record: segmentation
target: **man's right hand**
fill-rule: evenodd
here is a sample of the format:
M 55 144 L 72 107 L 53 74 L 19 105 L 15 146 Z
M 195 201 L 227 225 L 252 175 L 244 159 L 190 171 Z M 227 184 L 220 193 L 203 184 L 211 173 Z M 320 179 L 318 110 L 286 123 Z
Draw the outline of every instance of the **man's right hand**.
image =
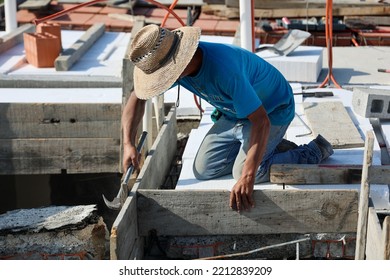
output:
M 134 170 L 139 170 L 139 166 L 140 152 L 139 154 L 135 146 L 131 144 L 124 144 L 123 159 L 123 172 L 126 172 L 130 165 L 132 165 L 134 166 Z

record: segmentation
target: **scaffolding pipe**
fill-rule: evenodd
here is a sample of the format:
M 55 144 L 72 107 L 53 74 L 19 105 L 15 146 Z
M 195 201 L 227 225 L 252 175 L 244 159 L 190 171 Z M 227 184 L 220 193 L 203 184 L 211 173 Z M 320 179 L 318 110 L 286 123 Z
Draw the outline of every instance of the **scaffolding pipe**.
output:
M 6 34 L 10 33 L 15 30 L 17 29 L 17 7 L 16 0 L 6 0 L 4 1 L 5 15 L 5 20 Z

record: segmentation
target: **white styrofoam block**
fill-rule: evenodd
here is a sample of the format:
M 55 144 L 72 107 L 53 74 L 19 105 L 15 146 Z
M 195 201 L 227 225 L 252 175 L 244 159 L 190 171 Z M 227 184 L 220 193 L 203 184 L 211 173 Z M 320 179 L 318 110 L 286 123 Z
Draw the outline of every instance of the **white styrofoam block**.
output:
M 43 88 L 0 88 L 0 103 L 67 103 L 71 104 L 76 103 L 83 103 L 100 104 L 104 103 L 117 104 L 122 104 L 122 88 Z
M 5 52 L 0 57 L 0 73 L 12 76 L 25 75 L 45 75 L 62 77 L 63 76 L 104 76 L 121 77 L 122 67 L 122 63 L 131 34 L 122 32 L 105 32 L 72 67 L 69 71 L 56 71 L 55 67 L 41 68 L 36 67 L 23 61 L 25 55 L 23 42 Z M 84 31 L 62 30 L 61 32 L 63 49 L 69 48 L 85 33 Z
M 300 46 L 287 56 L 282 56 L 278 55 L 271 51 L 267 50 L 256 53 L 280 71 L 288 81 L 293 82 L 317 82 L 319 76 L 322 69 L 322 61 L 323 49 L 322 47 L 308 46 Z

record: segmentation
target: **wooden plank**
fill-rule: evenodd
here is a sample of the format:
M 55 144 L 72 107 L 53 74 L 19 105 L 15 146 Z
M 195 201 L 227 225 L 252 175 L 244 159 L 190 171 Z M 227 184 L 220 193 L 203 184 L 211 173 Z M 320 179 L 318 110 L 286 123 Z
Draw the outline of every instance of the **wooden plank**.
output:
M 367 235 L 367 239 L 365 255 L 367 260 L 381 260 L 385 257 L 383 256 L 384 252 L 382 236 L 382 229 L 376 212 L 374 207 L 369 207 L 368 216 Z
M 119 172 L 119 139 L 103 138 L 54 138 L 50 139 L 0 139 L 0 175 L 33 174 L 57 174 L 65 170 L 69 173 L 86 173 L 115 172 Z
M 176 142 L 177 140 L 175 107 L 173 107 L 166 117 L 164 124 L 159 132 L 150 152 L 150 154 L 144 162 L 141 170 L 133 186 L 130 194 L 113 224 L 113 229 L 110 240 L 110 245 L 113 252 L 112 259 L 141 259 L 143 256 L 143 247 L 144 237 L 139 236 L 132 231 L 135 229 L 130 229 L 131 225 L 137 222 L 138 218 L 133 216 L 137 210 L 132 208 L 135 207 L 134 198 L 137 194 L 136 191 L 140 188 L 158 188 L 163 184 L 172 162 L 173 158 L 176 153 Z M 125 231 L 133 232 L 131 234 Z M 122 235 L 121 239 L 117 238 Z
M 356 227 L 358 200 L 358 192 L 353 190 L 342 190 L 338 191 L 320 190 L 255 190 L 253 195 L 256 203 L 256 207 L 247 212 L 238 213 L 229 208 L 229 198 L 230 192 L 222 190 L 198 191 L 156 190 L 138 190 L 138 197 L 137 201 L 139 236 L 147 236 L 150 230 L 156 230 L 158 235 L 178 236 L 195 235 L 257 234 L 308 233 L 325 232 L 329 233 L 356 232 Z
M 166 120 L 152 146 L 148 156 L 145 160 L 144 164 L 147 168 L 142 169 L 136 182 L 135 185 L 138 189 L 155 189 L 160 187 L 164 183 L 166 176 L 170 170 L 173 159 L 176 154 L 177 146 L 177 129 L 176 120 L 175 107 L 172 107 L 166 118 Z
M 272 164 L 270 172 L 270 182 L 279 184 L 283 183 L 288 184 L 348 184 L 359 183 L 361 180 L 361 175 L 362 165 L 327 165 L 305 164 Z
M 309 7 L 308 9 L 304 8 L 280 8 L 258 9 L 254 9 L 254 18 L 280 18 L 284 17 L 295 18 L 304 17 L 302 18 L 311 17 L 320 17 L 325 15 L 325 8 L 315 8 Z M 377 5 L 378 6 L 346 7 L 334 7 L 332 12 L 334 17 L 338 16 L 375 15 L 381 15 L 385 16 L 390 14 L 390 7 Z M 236 19 L 240 18 L 239 8 L 228 8 L 224 5 L 205 5 L 201 10 L 207 14 L 212 14 L 230 19 Z
M 48 7 L 51 1 L 52 0 L 27 0 L 19 5 L 18 8 L 20 9 L 37 10 L 41 9 L 46 8 Z
M 382 227 L 383 228 L 382 232 L 382 236 L 384 251 L 384 259 L 386 260 L 390 260 L 390 216 L 386 216 L 383 222 Z
M 68 71 L 87 50 L 104 34 L 105 30 L 105 24 L 101 23 L 96 23 L 87 30 L 72 46 L 64 51 L 55 61 L 55 69 L 58 71 Z
M 285 184 L 354 184 L 361 183 L 362 165 L 345 165 L 303 164 L 272 164 L 270 172 L 270 183 Z M 369 170 L 370 183 L 381 184 L 388 184 L 390 181 L 390 166 L 386 165 L 387 166 L 371 166 Z
M 369 199 L 370 190 L 369 169 L 372 165 L 373 152 L 374 136 L 372 131 L 368 131 L 366 135 L 365 148 L 364 153 L 362 175 L 359 202 L 358 220 L 357 229 L 355 260 L 361 260 L 365 259 L 366 242 L 367 234 L 368 213 Z
M 114 222 L 111 230 L 110 239 L 110 260 L 123 260 L 130 259 L 132 252 L 138 238 L 136 199 L 134 196 L 130 196 L 125 202 L 123 206 L 124 211 L 120 211 L 119 214 Z
M 110 138 L 119 139 L 120 135 L 121 104 L 67 104 L 27 103 L 0 103 L 0 121 L 0 139 L 31 138 Z
M 132 260 L 142 260 L 144 257 L 145 239 L 146 238 L 141 237 L 137 238 L 135 243 L 132 249 L 129 259 Z
M 304 102 L 303 104 L 304 112 L 308 121 L 308 123 L 315 135 L 320 134 L 323 136 L 332 144 L 333 148 L 343 148 L 362 147 L 364 146 L 364 142 L 360 134 L 341 101 L 337 101 L 335 102 Z
M 0 42 L 0 54 L 23 42 L 23 34 L 29 32 L 35 32 L 35 25 L 31 24 L 25 24 L 20 26 L 15 30 L 7 34 L 2 37 L 2 42 Z
M 280 7 L 287 8 L 302 8 L 325 7 L 327 1 L 321 0 L 307 0 L 309 1 L 304 0 L 298 1 L 300 0 L 254 0 L 254 8 L 257 9 L 268 8 L 272 8 L 276 9 Z M 346 6 L 357 6 L 378 5 L 377 1 L 373 0 L 360 1 L 358 0 L 334 0 L 333 3 L 333 7 Z M 231 7 L 239 8 L 239 0 L 225 0 L 226 6 Z

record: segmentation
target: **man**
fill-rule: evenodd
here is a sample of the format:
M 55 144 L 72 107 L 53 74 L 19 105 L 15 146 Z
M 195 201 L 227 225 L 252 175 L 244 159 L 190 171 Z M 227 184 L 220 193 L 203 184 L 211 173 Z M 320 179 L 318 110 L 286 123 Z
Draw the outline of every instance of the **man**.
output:
M 231 191 L 230 200 L 230 207 L 238 211 L 248 210 L 255 205 L 252 195 L 254 184 L 269 181 L 269 166 L 274 163 L 291 163 L 316 164 L 329 157 L 333 152 L 332 146 L 321 135 L 306 145 L 297 146 L 293 143 L 283 139 L 289 125 L 295 114 L 295 105 L 291 87 L 279 71 L 260 57 L 246 50 L 231 45 L 203 42 L 199 42 L 200 28 L 184 27 L 172 31 L 153 25 L 148 25 L 140 30 L 133 39 L 128 56 L 135 65 L 134 74 L 134 90 L 125 106 L 122 118 L 122 124 L 124 136 L 124 151 L 123 162 L 125 170 L 131 164 L 138 168 L 138 155 L 135 145 L 136 132 L 144 112 L 145 99 L 161 94 L 174 85 L 182 86 L 213 105 L 222 115 L 214 124 L 203 140 L 195 159 L 193 170 L 197 179 L 208 180 L 232 173 L 237 181 Z

